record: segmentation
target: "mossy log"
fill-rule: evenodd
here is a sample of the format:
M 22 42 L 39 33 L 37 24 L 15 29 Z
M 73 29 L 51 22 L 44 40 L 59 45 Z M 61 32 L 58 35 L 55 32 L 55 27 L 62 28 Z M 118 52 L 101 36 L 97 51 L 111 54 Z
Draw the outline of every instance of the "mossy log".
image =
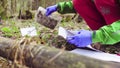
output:
M 119 63 L 108 62 L 95 59 L 90 58 L 85 56 L 74 54 L 70 52 L 62 50 L 57 49 L 52 47 L 48 47 L 40 45 L 25 45 L 23 50 L 23 54 L 22 56 L 20 55 L 21 51 L 17 50 L 18 53 L 16 54 L 18 55 L 17 59 L 18 59 L 23 56 L 24 58 L 24 64 L 32 68 L 120 68 L 120 67 Z M 7 39 L 0 37 L 0 56 L 7 58 L 13 61 L 15 58 L 16 49 L 17 47 L 16 42 L 15 40 Z M 20 47 L 22 47 L 21 45 Z

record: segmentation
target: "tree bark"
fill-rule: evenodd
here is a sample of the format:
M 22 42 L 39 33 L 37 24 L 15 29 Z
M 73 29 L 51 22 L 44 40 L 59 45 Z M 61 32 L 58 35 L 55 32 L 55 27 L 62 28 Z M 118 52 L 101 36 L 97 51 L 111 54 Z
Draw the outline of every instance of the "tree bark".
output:
M 39 45 L 25 45 L 24 49 L 23 50 L 24 63 L 28 66 L 34 68 L 120 68 L 120 67 L 119 63 L 107 62 L 95 59 L 90 58 L 85 56 L 74 54 L 66 51 L 62 51 L 58 49 L 50 47 Z M 23 56 L 20 55 L 21 51 L 19 50 L 15 50 L 18 48 L 17 43 L 17 41 L 13 40 L 7 39 L 0 37 L 0 56 L 7 58 L 13 61 L 14 59 L 16 54 L 14 53 L 18 52 L 17 55 L 18 55 L 17 59 L 18 59 Z M 21 48 L 23 47 L 21 46 L 20 46 Z
M 0 0 L 0 16 L 3 18 L 7 17 L 7 0 Z

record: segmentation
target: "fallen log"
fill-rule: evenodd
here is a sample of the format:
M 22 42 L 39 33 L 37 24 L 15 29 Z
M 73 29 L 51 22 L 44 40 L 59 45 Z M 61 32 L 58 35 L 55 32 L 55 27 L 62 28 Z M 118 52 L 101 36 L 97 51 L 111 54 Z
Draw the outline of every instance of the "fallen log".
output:
M 14 40 L 7 39 L 0 37 L 0 56 L 7 58 L 13 61 L 15 59 L 16 51 L 17 53 L 17 57 L 18 55 L 17 59 L 19 59 L 21 57 L 24 57 L 24 64 L 32 68 L 120 68 L 120 67 L 119 63 L 108 62 L 95 59 L 87 57 L 80 55 L 74 54 L 66 51 L 62 51 L 58 49 L 50 47 L 38 45 L 25 45 L 23 51 L 23 55 L 21 56 L 21 54 L 20 56 L 21 52 L 20 50 L 16 50 L 17 48 L 16 41 Z

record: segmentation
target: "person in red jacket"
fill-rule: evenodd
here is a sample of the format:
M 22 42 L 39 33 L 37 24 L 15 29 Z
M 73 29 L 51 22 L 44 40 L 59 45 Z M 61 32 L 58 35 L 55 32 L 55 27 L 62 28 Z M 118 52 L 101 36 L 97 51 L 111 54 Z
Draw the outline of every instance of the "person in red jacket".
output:
M 120 18 L 120 4 L 119 0 L 72 0 L 74 1 L 65 2 L 61 2 L 56 5 L 51 6 L 46 8 L 47 12 L 46 11 L 46 16 L 48 16 L 52 13 L 56 11 L 57 11 L 62 14 L 67 13 L 79 13 L 80 16 L 85 20 L 88 25 L 93 31 L 82 30 L 77 34 L 76 35 L 66 39 L 70 43 L 74 44 L 79 47 L 85 47 L 90 44 L 92 43 L 99 42 L 105 44 L 112 44 L 120 42 L 120 20 L 119 22 Z

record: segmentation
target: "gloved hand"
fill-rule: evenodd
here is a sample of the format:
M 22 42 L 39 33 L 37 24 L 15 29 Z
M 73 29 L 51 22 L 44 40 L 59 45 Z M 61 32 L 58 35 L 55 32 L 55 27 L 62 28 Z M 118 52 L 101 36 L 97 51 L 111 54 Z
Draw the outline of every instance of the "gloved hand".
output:
M 81 32 L 77 32 L 79 33 L 75 35 L 70 37 L 67 37 L 67 41 L 72 44 L 73 44 L 78 47 L 85 47 L 90 44 L 92 44 L 92 31 L 84 30 L 79 31 Z
M 54 6 L 50 6 L 46 8 L 46 16 L 48 16 L 52 14 L 53 12 L 57 11 L 57 5 L 52 5 Z

